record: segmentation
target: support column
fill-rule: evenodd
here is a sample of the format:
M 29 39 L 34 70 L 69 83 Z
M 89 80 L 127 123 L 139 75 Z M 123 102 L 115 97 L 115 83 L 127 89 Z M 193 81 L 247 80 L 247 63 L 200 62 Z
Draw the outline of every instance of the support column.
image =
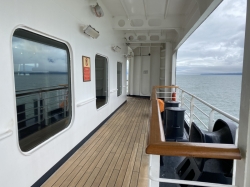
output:
M 134 73 L 134 57 L 131 57 L 129 60 L 129 93 L 130 95 L 134 95 L 133 85 L 134 86 L 133 84 L 134 80 L 134 75 L 133 77 Z
M 172 56 L 172 67 L 171 76 L 172 74 L 171 79 L 171 85 L 176 85 L 176 62 L 177 56 L 177 52 L 176 50 Z
M 166 42 L 165 47 L 165 84 L 166 86 L 170 86 L 171 84 L 171 80 L 172 64 L 172 43 L 168 42 Z M 166 98 L 170 96 L 170 94 L 165 94 L 165 100 L 165 101 L 170 99 Z M 165 93 L 166 92 L 172 91 L 169 89 L 165 89 Z
M 250 3 L 247 3 L 247 16 L 246 23 L 245 42 L 244 51 L 243 70 L 242 79 L 241 96 L 240 115 L 240 119 L 238 133 L 238 146 L 240 149 L 242 157 L 242 159 L 238 161 L 236 161 L 236 167 L 233 174 L 234 174 L 235 179 L 233 182 L 236 186 L 241 187 L 248 187 L 250 183 L 250 128 L 250 83 L 249 85 L 250 79 L 250 62 L 249 64 L 250 58 L 250 52 L 249 54 L 250 46 L 250 16 L 249 18 L 250 12 Z

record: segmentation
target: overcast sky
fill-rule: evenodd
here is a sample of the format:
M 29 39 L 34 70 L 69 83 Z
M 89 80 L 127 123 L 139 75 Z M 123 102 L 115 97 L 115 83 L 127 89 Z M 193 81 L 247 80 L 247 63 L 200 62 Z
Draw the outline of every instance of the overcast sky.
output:
M 20 71 L 29 71 L 44 72 L 50 71 L 63 72 L 67 72 L 67 54 L 65 50 L 54 47 L 39 43 L 16 37 L 13 37 L 13 52 L 14 64 L 15 72 Z M 25 69 L 24 66 L 19 64 L 25 64 Z
M 242 72 L 243 54 L 244 40 L 245 28 L 246 6 L 246 0 L 224 0 L 219 6 L 188 39 L 178 50 L 177 67 L 177 74 L 190 74 L 213 73 L 235 73 Z

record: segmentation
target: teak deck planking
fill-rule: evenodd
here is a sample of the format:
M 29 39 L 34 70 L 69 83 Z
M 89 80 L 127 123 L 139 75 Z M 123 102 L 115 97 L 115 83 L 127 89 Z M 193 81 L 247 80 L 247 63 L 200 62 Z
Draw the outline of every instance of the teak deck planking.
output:
M 145 152 L 149 113 L 150 102 L 148 99 L 136 98 L 128 98 L 127 102 L 78 150 L 41 186 L 46 187 L 82 186 L 87 186 L 97 187 L 102 186 L 113 187 L 148 187 L 148 169 L 149 157 Z

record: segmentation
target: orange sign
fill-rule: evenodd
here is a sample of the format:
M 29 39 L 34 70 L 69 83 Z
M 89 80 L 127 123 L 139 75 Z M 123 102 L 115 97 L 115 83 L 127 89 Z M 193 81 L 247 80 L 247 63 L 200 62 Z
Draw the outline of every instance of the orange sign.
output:
M 90 61 L 90 57 L 88 57 L 82 56 L 82 60 L 83 76 L 83 82 L 91 81 L 91 76 Z

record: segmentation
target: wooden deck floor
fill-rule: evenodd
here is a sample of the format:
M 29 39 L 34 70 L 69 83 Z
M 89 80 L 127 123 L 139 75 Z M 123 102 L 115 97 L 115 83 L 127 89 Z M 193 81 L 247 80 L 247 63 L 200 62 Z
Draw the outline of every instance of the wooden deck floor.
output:
M 121 107 L 85 144 L 63 165 L 43 184 L 43 187 L 56 187 L 73 186 L 114 187 L 112 186 L 119 187 L 148 187 L 148 168 L 149 158 L 145 151 L 145 147 L 147 135 L 147 124 L 149 113 L 149 108 L 150 102 L 148 99 L 134 98 L 128 98 L 128 102 Z

